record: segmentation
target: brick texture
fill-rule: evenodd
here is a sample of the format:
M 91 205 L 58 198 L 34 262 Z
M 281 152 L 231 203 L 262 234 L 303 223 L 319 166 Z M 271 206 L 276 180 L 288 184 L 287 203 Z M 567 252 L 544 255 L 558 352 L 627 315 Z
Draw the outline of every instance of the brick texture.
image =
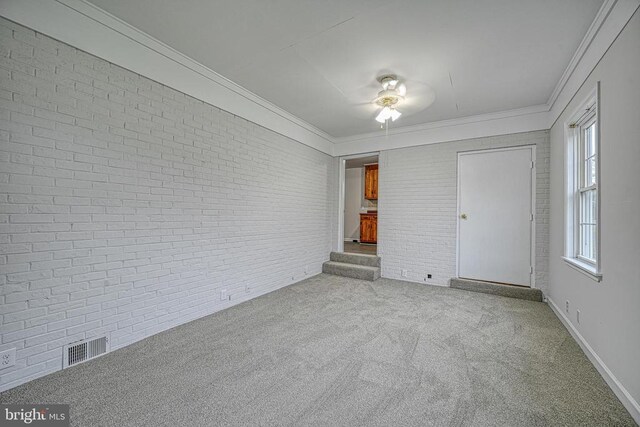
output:
M 335 218 L 335 160 L 306 146 L 160 84 L 0 18 L 0 349 L 17 348 L 17 366 L 0 371 L 0 391 L 62 368 L 62 346 L 80 339 L 109 334 L 113 349 L 319 273 L 331 249 Z M 232 300 L 220 300 L 224 288 Z
M 467 140 L 384 151 L 380 155 L 378 221 L 378 251 L 382 259 L 382 277 L 447 286 L 449 279 L 456 276 L 457 214 L 457 152 L 525 145 L 536 145 L 536 186 L 535 241 L 536 248 L 535 277 L 536 287 L 547 293 L 548 278 L 549 222 L 549 131 L 532 132 Z M 402 269 L 408 270 L 406 278 L 401 276 Z M 427 274 L 432 274 L 432 278 L 427 280 Z

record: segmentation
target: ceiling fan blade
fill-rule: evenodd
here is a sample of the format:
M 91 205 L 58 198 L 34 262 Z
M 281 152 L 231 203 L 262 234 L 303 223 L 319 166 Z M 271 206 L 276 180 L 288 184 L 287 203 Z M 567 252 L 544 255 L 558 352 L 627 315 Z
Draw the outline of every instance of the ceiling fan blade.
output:
M 346 102 L 353 103 L 370 103 L 376 97 L 377 93 L 381 90 L 381 86 L 376 80 L 367 84 L 359 86 L 346 89 L 342 91 L 345 98 Z
M 421 111 L 432 105 L 436 98 L 434 90 L 428 85 L 420 81 L 398 78 L 398 81 L 394 83 L 393 88 L 389 85 L 388 90 L 396 90 L 398 95 L 403 97 L 398 103 L 396 107 L 398 112 L 402 113 L 402 118 Z M 375 98 L 382 88 L 377 80 L 344 92 L 345 101 L 351 108 L 348 109 L 350 116 L 365 120 L 375 119 L 382 108 L 375 103 Z
M 380 109 L 377 105 L 373 104 L 370 101 L 365 103 L 358 103 L 350 104 L 351 108 L 349 108 L 349 115 L 355 118 L 366 120 L 371 120 L 376 116 Z
M 421 111 L 431 106 L 436 101 L 436 95 L 434 90 L 427 84 L 417 81 L 409 81 L 406 82 L 404 99 L 399 103 L 398 108 L 403 114 L 407 116 Z
M 398 92 L 399 95 L 403 97 L 407 95 L 406 94 L 407 92 L 405 83 L 400 83 L 397 88 Z

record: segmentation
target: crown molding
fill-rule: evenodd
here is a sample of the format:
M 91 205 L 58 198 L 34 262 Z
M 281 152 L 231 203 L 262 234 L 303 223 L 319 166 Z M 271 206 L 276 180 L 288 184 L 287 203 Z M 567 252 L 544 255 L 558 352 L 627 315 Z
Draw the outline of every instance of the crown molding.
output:
M 336 138 L 275 105 L 85 0 L 3 0 L 0 4 L 0 15 L 75 47 L 225 110 L 329 155 L 337 156 L 504 134 L 549 129 L 554 123 L 640 5 L 640 0 L 606 0 L 603 4 L 554 89 L 546 104 L 511 110 L 395 128 L 386 132 L 376 132 Z
M 398 148 L 504 134 L 550 129 L 631 18 L 640 5 L 640 0 L 605 0 L 548 100 L 545 104 L 513 110 L 423 124 L 392 129 L 388 133 L 378 132 L 333 139 L 336 144 L 334 155 L 338 156 L 355 154 L 363 152 Z
M 582 40 L 573 56 L 551 94 L 546 104 L 552 107 L 560 93 L 575 70 L 578 64 L 591 44 L 597 33 L 613 7 L 618 0 L 605 0 Z
M 415 125 L 391 128 L 387 131 L 378 131 L 345 137 L 334 138 L 334 143 L 339 144 L 348 143 L 361 140 L 399 135 L 407 133 L 423 132 L 434 129 L 446 127 L 454 127 L 467 124 L 490 121 L 519 116 L 525 116 L 549 111 L 549 107 L 545 104 L 516 109 L 463 117 L 432 122 L 423 123 Z
M 392 129 L 387 132 L 378 132 L 335 139 L 334 156 L 342 156 L 368 152 L 385 150 L 477 138 L 549 129 L 549 110 L 546 104 L 536 106 L 441 121 Z
M 547 102 L 550 112 L 550 129 L 597 65 L 617 38 L 640 5 L 640 0 L 606 0 L 602 6 L 566 69 Z
M 84 0 L 3 0 L 0 4 L 0 15 L 20 24 L 84 51 L 156 81 L 295 140 L 332 156 L 333 147 L 332 139 L 329 135 L 286 111 L 278 107 L 176 50 Z

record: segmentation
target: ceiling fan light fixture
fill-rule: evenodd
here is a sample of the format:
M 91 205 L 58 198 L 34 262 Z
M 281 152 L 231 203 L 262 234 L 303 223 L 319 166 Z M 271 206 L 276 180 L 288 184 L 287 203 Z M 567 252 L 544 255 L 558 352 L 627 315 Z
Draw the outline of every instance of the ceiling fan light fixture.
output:
M 382 109 L 375 118 L 376 121 L 382 124 L 388 123 L 389 120 L 394 121 L 398 119 L 402 114 L 395 108 L 398 103 L 404 100 L 404 96 L 406 95 L 406 86 L 394 75 L 386 75 L 378 78 L 379 83 L 381 84 L 382 88 L 375 100 L 373 102 L 382 108 Z
M 400 117 L 402 113 L 397 110 L 394 108 L 390 108 L 389 106 L 385 106 L 376 117 L 375 120 L 383 125 L 387 120 L 392 119 L 390 120 L 394 121 Z
M 398 84 L 398 80 L 396 76 L 394 75 L 386 75 L 388 76 L 383 76 L 378 79 L 378 80 L 381 84 L 384 90 L 389 90 L 387 89 L 393 90 L 396 86 Z
M 385 123 L 388 119 L 392 117 L 392 110 L 387 106 L 385 106 L 376 117 L 375 120 L 379 122 L 380 123 Z
M 435 93 L 429 86 L 423 83 L 416 81 L 408 85 L 406 79 L 393 74 L 383 74 L 376 79 L 381 87 L 376 96 L 371 102 L 376 110 L 373 116 L 377 122 L 381 124 L 380 129 L 388 129 L 391 123 L 396 121 L 402 116 L 411 115 L 428 107 L 435 101 Z M 409 91 L 411 93 L 410 97 L 406 98 Z M 374 108 L 366 107 L 370 111 Z

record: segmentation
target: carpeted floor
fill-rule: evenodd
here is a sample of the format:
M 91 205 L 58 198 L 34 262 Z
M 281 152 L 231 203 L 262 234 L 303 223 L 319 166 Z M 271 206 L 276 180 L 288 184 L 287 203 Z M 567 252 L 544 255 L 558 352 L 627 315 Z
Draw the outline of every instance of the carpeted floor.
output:
M 542 303 L 383 279 L 373 283 L 333 276 L 321 275 L 152 337 L 98 359 L 26 384 L 0 395 L 0 402 L 70 403 L 73 426 L 211 426 L 216 425 L 419 426 L 611 426 L 636 425 L 550 309 Z

